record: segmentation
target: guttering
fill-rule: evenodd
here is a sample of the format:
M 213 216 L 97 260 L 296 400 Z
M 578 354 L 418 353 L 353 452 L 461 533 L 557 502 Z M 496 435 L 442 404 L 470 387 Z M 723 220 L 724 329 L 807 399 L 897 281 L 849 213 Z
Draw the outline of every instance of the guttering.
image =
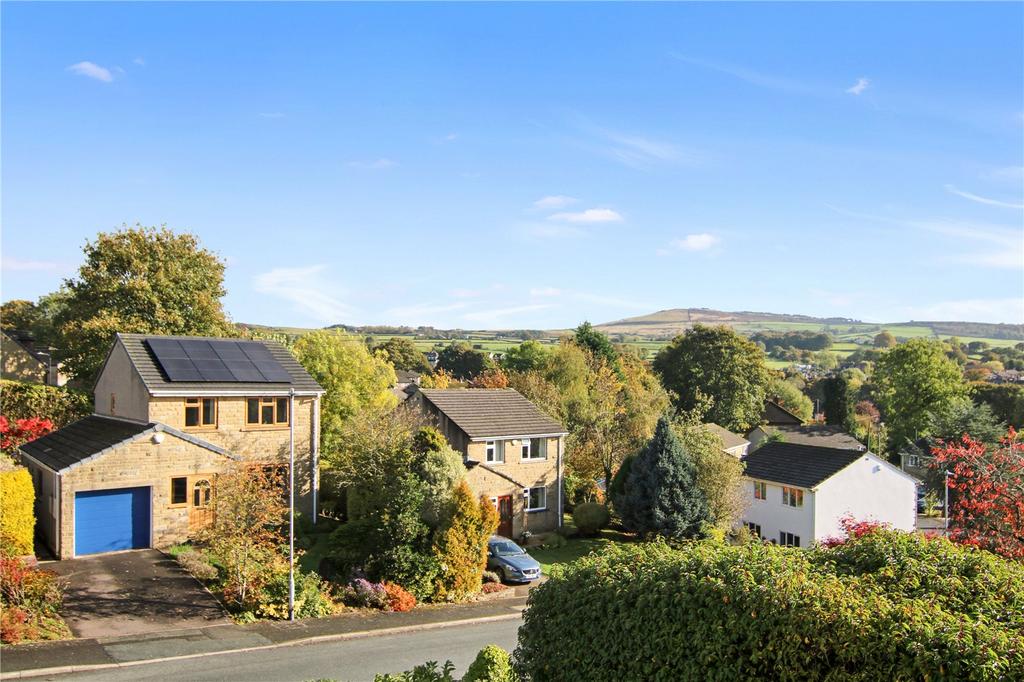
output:
M 261 390 L 223 390 L 201 389 L 186 390 L 182 389 L 168 390 L 157 389 L 148 391 L 151 397 L 272 397 L 288 397 L 292 394 L 289 389 Z M 294 391 L 294 397 L 321 397 L 324 393 L 323 389 L 318 391 Z
M 551 438 L 567 436 L 569 432 L 560 432 L 556 433 L 525 434 L 517 435 L 486 436 L 482 437 L 470 437 L 470 442 L 481 442 L 501 440 L 514 440 L 538 438 Z

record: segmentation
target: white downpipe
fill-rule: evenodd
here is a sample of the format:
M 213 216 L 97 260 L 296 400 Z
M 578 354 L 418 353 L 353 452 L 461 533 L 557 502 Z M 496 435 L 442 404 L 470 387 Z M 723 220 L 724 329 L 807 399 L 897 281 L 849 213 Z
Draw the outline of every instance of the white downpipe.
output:
M 557 522 L 557 527 L 560 528 L 563 526 L 563 487 L 562 464 L 562 450 L 563 438 L 559 437 L 557 443 L 557 459 L 556 463 L 557 475 L 557 498 L 558 496 L 557 511 L 558 515 Z
M 314 400 L 314 405 L 312 422 L 313 426 L 311 435 L 312 453 L 312 510 L 313 508 L 312 523 L 317 524 L 318 511 L 319 469 L 319 421 L 320 399 L 318 395 Z
M 295 599 L 294 552 L 294 483 L 295 479 L 294 472 L 295 465 L 294 428 L 295 421 L 294 404 L 294 388 L 289 391 L 289 451 L 290 455 L 289 470 L 289 598 L 288 605 L 289 621 L 295 621 L 294 603 Z

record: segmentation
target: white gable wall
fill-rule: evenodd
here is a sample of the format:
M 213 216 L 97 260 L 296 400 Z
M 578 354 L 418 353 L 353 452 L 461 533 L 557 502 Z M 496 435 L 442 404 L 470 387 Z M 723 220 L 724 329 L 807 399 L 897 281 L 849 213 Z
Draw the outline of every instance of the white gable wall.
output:
M 754 523 L 761 526 L 761 537 L 768 541 L 779 542 L 781 532 L 787 532 L 799 536 L 801 548 L 809 546 L 814 534 L 814 523 L 816 496 L 814 492 L 804 489 L 804 507 L 793 507 L 782 504 L 782 487 L 779 483 L 766 482 L 766 500 L 754 499 L 754 481 L 746 478 L 743 482 L 747 506 L 741 521 Z
M 872 520 L 884 522 L 899 530 L 914 531 L 916 526 L 916 486 L 914 480 L 870 453 L 865 453 L 858 460 L 819 485 L 816 494 L 814 536 L 816 540 L 843 535 L 838 521 L 844 516 L 848 515 L 859 521 Z

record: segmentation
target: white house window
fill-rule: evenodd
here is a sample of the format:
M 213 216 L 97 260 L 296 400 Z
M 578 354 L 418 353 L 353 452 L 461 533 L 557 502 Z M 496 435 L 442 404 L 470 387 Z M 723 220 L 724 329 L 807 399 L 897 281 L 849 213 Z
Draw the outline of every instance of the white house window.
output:
M 531 440 L 525 438 L 521 440 L 521 447 L 522 459 L 526 460 L 531 458 Z
M 766 500 L 766 483 L 762 482 L 754 482 L 754 499 L 761 500 Z
M 782 490 L 782 501 L 783 505 L 794 507 L 803 507 L 803 490 L 795 488 L 783 487 Z
M 485 461 L 489 463 L 504 463 L 504 441 L 485 441 Z
M 540 511 L 546 509 L 546 487 L 542 486 L 530 488 L 527 503 L 527 507 L 526 511 Z
M 921 465 L 920 457 L 917 455 L 907 455 L 907 466 L 916 467 L 920 467 Z
M 522 460 L 547 460 L 546 446 L 547 440 L 539 437 L 538 439 L 523 439 L 521 442 L 521 456 Z
M 800 536 L 798 536 L 788 532 L 780 531 L 779 538 L 779 544 L 785 546 L 800 547 Z
M 752 522 L 745 522 L 744 524 L 750 532 L 760 538 L 761 536 L 761 526 Z

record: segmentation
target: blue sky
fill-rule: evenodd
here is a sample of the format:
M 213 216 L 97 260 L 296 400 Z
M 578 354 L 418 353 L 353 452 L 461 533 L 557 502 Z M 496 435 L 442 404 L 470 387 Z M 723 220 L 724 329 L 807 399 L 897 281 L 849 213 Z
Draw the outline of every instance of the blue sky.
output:
M 228 262 L 226 308 L 235 321 L 288 325 L 402 323 L 471 328 L 564 328 L 587 318 L 598 323 L 675 306 L 847 316 L 874 321 L 944 319 L 1024 323 L 1024 6 L 1018 3 L 982 4 L 374 4 L 2 4 L 2 296 L 35 299 L 76 271 L 83 243 L 100 231 L 138 222 L 192 231 Z

